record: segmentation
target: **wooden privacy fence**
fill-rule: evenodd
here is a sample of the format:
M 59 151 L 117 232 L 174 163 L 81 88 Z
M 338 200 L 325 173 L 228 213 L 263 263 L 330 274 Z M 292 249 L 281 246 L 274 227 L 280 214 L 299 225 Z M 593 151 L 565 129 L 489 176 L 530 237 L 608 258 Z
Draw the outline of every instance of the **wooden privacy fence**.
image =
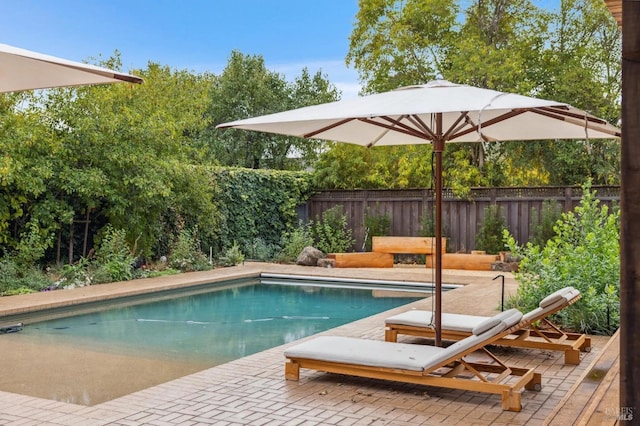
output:
M 485 208 L 493 204 L 498 205 L 507 227 L 520 244 L 528 242 L 536 226 L 540 223 L 543 201 L 554 200 L 561 204 L 563 211 L 570 211 L 579 204 L 582 194 L 582 187 L 537 187 L 517 188 L 507 187 L 505 188 L 476 188 L 471 190 L 469 197 L 464 199 L 456 197 L 450 189 L 443 192 L 443 236 L 448 237 L 447 252 L 469 251 L 475 249 L 475 237 L 483 222 Z M 382 215 L 388 214 L 391 220 L 390 236 L 420 236 L 424 215 L 433 216 L 434 197 L 433 190 L 427 189 L 409 190 L 332 190 L 322 192 L 312 197 L 300 212 L 301 220 L 315 220 L 327 209 L 341 205 L 346 213 L 348 225 L 352 230 L 355 240 L 354 251 L 362 251 L 365 235 L 364 217 L 366 213 Z M 619 201 L 620 186 L 592 186 L 597 198 L 604 204 L 611 205 Z

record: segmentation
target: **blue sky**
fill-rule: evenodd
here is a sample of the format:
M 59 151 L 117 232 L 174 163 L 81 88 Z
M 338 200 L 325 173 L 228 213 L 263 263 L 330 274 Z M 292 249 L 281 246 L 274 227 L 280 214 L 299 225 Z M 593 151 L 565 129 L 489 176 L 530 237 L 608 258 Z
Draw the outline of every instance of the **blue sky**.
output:
M 201 72 L 208 71 L 219 74 L 225 66 L 232 50 L 238 50 L 245 54 L 261 54 L 268 68 L 292 78 L 298 75 L 305 65 L 313 74 L 320 69 L 343 93 L 343 97 L 357 95 L 357 72 L 347 69 L 344 61 L 348 48 L 350 35 L 358 8 L 356 0 L 3 0 L 0 16 L 0 42 L 18 47 L 77 61 L 84 61 L 97 56 L 109 57 L 116 49 L 120 51 L 125 71 L 145 67 L 149 60 L 173 68 Z
M 303 67 L 307 67 L 311 73 L 321 70 L 342 92 L 344 97 L 356 96 L 358 91 L 357 72 L 347 68 L 344 61 L 349 45 L 349 39 L 358 9 L 357 0 L 3 0 L 0 16 L 0 42 L 18 47 L 77 61 L 84 61 L 97 56 L 109 57 L 116 49 L 120 51 L 125 71 L 146 66 L 149 60 L 176 69 L 219 74 L 225 66 L 232 49 L 247 54 L 258 54 L 263 56 L 269 69 L 283 74 L 290 79 L 300 74 Z M 560 0 L 540 0 L 539 4 L 555 7 Z

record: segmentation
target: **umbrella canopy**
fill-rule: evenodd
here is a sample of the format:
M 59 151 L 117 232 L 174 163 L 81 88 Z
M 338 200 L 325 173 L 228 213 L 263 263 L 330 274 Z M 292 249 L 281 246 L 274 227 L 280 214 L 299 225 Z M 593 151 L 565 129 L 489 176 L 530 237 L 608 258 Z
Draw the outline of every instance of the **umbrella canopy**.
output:
M 221 124 L 217 128 L 227 128 L 231 127 L 304 137 L 346 142 L 369 147 L 376 146 L 432 143 L 437 138 L 435 121 L 438 116 L 442 117 L 443 138 L 448 142 L 502 141 L 510 140 L 597 138 L 620 137 L 619 129 L 585 112 L 562 103 L 451 83 L 440 79 L 424 85 L 404 87 L 393 91 L 318 105 Z
M 135 76 L 121 73 L 105 68 L 63 59 L 18 48 L 4 44 L 0 44 L 0 93 L 24 91 L 34 89 L 42 89 L 55 87 L 89 85 L 121 82 L 142 83 L 142 79 Z
M 408 86 L 388 92 L 323 104 L 221 124 L 217 128 L 236 128 L 357 144 L 365 147 L 432 143 L 435 156 L 435 233 L 436 240 L 435 263 L 435 301 L 434 316 L 436 344 L 441 345 L 442 223 L 442 154 L 446 142 L 479 142 L 521 140 L 611 138 L 620 138 L 620 130 L 605 121 L 567 104 L 437 80 L 424 85 Z

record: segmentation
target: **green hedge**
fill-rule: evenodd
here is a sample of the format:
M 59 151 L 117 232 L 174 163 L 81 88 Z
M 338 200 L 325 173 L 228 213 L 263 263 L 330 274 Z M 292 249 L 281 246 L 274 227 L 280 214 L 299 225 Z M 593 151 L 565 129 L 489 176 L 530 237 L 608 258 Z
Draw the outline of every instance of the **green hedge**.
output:
M 237 244 L 245 255 L 251 258 L 251 252 L 258 239 L 263 245 L 279 246 L 283 232 L 291 232 L 297 225 L 297 207 L 305 203 L 312 196 L 311 177 L 308 172 L 299 172 L 221 167 L 212 169 L 211 174 L 219 189 L 214 201 L 218 206 L 222 219 L 216 240 L 210 243 L 216 253 L 221 253 Z

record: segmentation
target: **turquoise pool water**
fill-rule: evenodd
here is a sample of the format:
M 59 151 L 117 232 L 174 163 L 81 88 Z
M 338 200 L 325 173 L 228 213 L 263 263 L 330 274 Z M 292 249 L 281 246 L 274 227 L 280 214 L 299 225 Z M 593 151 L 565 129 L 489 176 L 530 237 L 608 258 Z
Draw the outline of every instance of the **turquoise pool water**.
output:
M 416 292 L 415 297 L 386 297 L 385 292 L 378 290 L 266 284 L 252 284 L 218 290 L 206 293 L 135 305 L 112 308 L 104 311 L 40 322 L 25 326 L 23 333 L 47 343 L 78 345 L 88 349 L 104 352 L 142 355 L 194 362 L 205 361 L 214 365 L 242 357 L 366 317 L 426 297 Z

